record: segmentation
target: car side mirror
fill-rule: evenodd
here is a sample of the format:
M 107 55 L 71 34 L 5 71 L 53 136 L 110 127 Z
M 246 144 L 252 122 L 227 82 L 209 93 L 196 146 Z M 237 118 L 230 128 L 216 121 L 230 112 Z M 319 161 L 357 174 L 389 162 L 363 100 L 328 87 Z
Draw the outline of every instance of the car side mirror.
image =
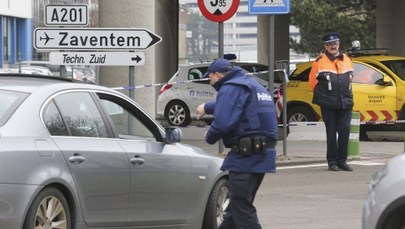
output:
M 382 86 L 392 86 L 392 82 L 389 78 L 388 76 L 384 75 L 382 79 L 378 79 L 375 83 Z
M 166 127 L 165 130 L 165 142 L 170 144 L 180 142 L 180 141 L 182 137 L 182 132 L 179 128 L 173 127 Z

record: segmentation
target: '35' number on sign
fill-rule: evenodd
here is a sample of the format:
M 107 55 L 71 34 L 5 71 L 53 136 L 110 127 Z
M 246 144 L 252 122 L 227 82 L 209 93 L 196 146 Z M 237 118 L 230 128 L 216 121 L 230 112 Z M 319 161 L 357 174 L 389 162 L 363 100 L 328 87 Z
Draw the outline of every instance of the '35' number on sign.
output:
M 226 0 L 215 0 L 210 2 L 211 6 L 216 7 L 216 6 L 221 7 L 225 7 L 226 5 Z

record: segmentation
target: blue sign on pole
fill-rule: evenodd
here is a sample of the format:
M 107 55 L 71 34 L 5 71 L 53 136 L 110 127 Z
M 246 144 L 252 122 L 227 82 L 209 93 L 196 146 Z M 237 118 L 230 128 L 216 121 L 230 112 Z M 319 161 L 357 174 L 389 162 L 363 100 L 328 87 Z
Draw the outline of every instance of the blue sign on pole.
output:
M 290 11 L 290 0 L 249 0 L 249 14 L 288 14 Z

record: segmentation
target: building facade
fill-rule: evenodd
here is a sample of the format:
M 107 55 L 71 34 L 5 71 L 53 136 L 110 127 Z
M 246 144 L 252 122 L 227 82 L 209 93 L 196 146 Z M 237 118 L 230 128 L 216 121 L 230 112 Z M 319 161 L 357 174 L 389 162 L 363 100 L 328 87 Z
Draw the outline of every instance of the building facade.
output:
M 32 56 L 32 0 L 0 0 L 0 69 L 5 65 L 15 64 L 19 60 L 30 59 Z
M 45 10 L 45 5 L 50 4 L 62 5 L 67 4 L 84 4 L 88 5 L 89 19 L 89 23 L 88 27 L 96 27 L 98 22 L 98 0 L 0 0 L 0 68 L 4 68 L 17 63 L 20 61 L 41 60 L 48 60 L 48 52 L 38 51 L 33 48 L 34 39 L 33 38 L 33 32 L 36 28 L 45 26 L 44 21 Z

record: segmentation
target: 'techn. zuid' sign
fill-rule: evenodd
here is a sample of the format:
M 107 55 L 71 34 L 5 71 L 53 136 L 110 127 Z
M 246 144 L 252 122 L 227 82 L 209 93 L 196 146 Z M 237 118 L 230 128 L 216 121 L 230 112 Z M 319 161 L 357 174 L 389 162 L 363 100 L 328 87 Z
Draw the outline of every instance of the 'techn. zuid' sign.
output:
M 146 29 L 140 28 L 37 28 L 34 32 L 34 47 L 37 49 L 42 50 L 109 50 L 113 49 L 120 50 L 141 50 L 146 49 L 160 42 L 161 38 L 155 34 Z

